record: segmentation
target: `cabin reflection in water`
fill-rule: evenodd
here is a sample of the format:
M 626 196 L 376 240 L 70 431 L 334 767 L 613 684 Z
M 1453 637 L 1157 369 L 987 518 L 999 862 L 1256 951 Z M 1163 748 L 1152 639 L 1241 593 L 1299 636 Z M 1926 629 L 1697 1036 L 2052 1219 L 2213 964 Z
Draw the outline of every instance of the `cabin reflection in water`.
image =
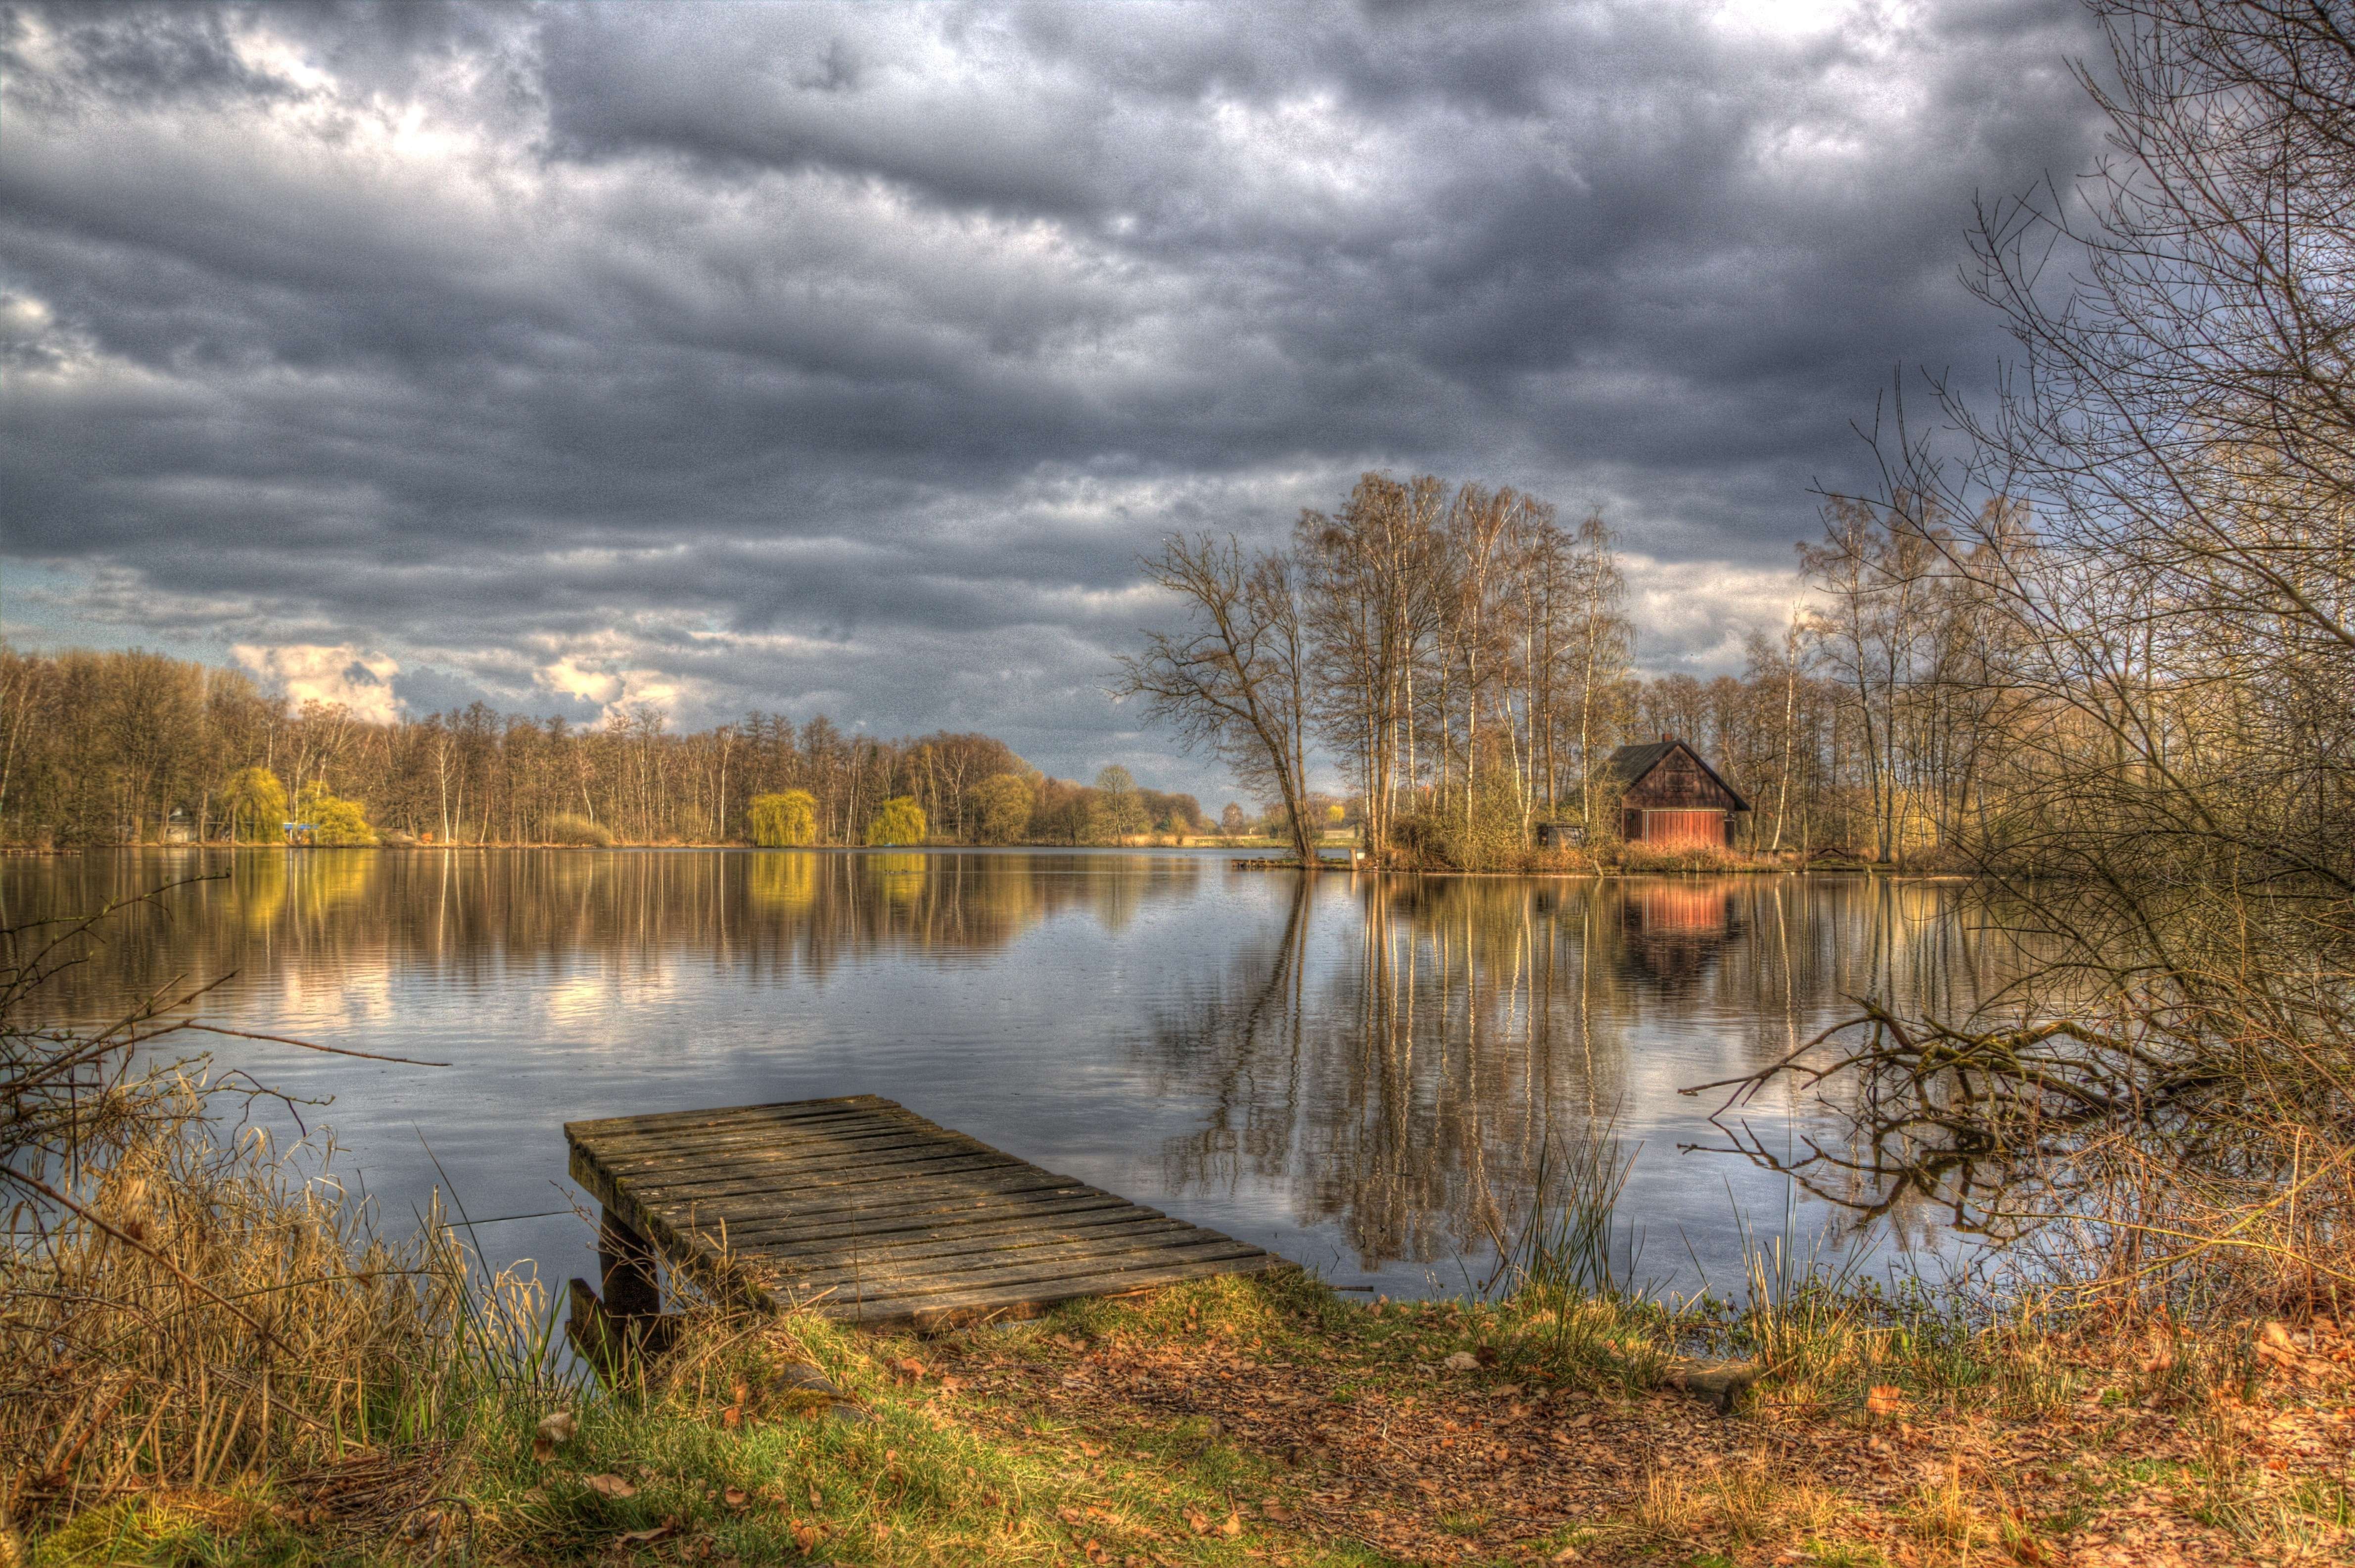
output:
M 1620 913 L 1629 966 L 1662 982 L 1684 982 L 1699 975 L 1734 933 L 1739 917 L 1735 891 L 1742 880 L 1733 877 L 1676 880 L 1663 884 L 1637 884 L 1622 901 Z

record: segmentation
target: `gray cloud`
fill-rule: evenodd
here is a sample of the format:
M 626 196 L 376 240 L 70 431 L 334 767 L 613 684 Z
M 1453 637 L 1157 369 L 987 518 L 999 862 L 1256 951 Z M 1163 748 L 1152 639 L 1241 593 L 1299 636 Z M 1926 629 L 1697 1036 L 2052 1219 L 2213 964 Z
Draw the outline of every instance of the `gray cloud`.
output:
M 1807 482 L 1854 471 L 1854 419 L 1900 359 L 1984 377 L 2003 347 L 1955 280 L 1971 197 L 2084 165 L 2094 133 L 2065 63 L 2093 38 L 2066 0 L 1807 7 L 1759 3 L 1719 7 L 658 6 L 14 7 L 0 14 L 0 450 L 7 558 L 43 572 L 37 636 L 219 649 L 302 643 L 390 654 L 412 706 L 470 696 L 585 717 L 615 693 L 660 698 L 690 722 L 754 705 L 829 709 L 881 732 L 981 727 L 1064 773 L 1114 759 L 1222 795 L 1223 782 L 1168 759 L 1097 692 L 1114 650 L 1156 608 L 1135 589 L 1135 556 L 1167 530 L 1225 526 L 1268 538 L 1369 465 L 1491 479 L 1611 512 L 1635 555 L 1653 667 L 1706 667 L 1779 597 L 1791 539 L 1813 529 Z

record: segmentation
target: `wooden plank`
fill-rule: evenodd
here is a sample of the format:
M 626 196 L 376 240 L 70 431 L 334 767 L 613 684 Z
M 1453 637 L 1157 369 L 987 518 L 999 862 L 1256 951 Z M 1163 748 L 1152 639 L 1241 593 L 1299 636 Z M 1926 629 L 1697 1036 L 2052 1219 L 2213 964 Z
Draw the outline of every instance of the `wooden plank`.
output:
M 1076 1296 L 1128 1292 L 1199 1277 L 1288 1265 L 1263 1250 L 1050 1172 L 872 1095 L 573 1122 L 565 1126 L 572 1174 L 617 1219 L 686 1265 L 734 1270 L 741 1286 L 773 1303 L 805 1302 L 826 1315 L 860 1323 L 931 1323 L 1028 1314 Z
M 914 1288 L 889 1282 L 843 1280 L 813 1285 L 801 1281 L 779 1282 L 771 1288 L 774 1300 L 815 1307 L 829 1316 L 849 1315 L 865 1321 L 912 1317 L 929 1311 L 1007 1305 L 1016 1302 L 1050 1302 L 1155 1288 L 1223 1273 L 1257 1273 L 1266 1267 L 1266 1255 L 1256 1249 L 1231 1246 L 1181 1249 L 1163 1257 L 1118 1259 L 1060 1267 L 980 1271 L 922 1281 Z
M 938 1208 L 969 1207 L 1001 1196 L 1028 1192 L 1091 1190 L 1084 1184 L 1030 1167 L 1014 1169 L 879 1183 L 836 1191 L 830 1189 L 790 1196 L 773 1190 L 697 1200 L 690 1195 L 674 1199 L 660 1193 L 637 1195 L 639 1208 L 671 1214 L 680 1221 L 709 1223 L 722 1220 L 837 1216 L 877 1211 L 899 1211 L 919 1205 Z
M 1176 1265 L 1156 1271 L 1072 1277 L 1042 1284 L 1026 1284 L 977 1290 L 966 1295 L 872 1303 L 822 1303 L 815 1309 L 824 1316 L 874 1326 L 912 1322 L 922 1328 L 942 1328 L 962 1322 L 1027 1317 L 1067 1301 L 1096 1296 L 1124 1295 L 1227 1274 L 1264 1272 L 1289 1265 L 1264 1253 L 1262 1260 L 1218 1261 Z
M 1033 1215 L 1001 1221 L 936 1226 L 922 1230 L 801 1241 L 761 1240 L 739 1247 L 745 1255 L 782 1265 L 815 1268 L 851 1253 L 884 1260 L 954 1255 L 1029 1240 L 1082 1239 L 1092 1234 L 1151 1233 L 1194 1229 L 1184 1221 L 1106 1208 L 1041 1219 Z
M 1003 1198 L 1026 1194 L 1083 1195 L 1098 1191 L 1074 1180 L 1029 1168 L 931 1182 L 881 1183 L 862 1196 L 783 1196 L 771 1191 L 703 1201 L 666 1201 L 605 1176 L 585 1159 L 575 1158 L 572 1176 L 634 1225 L 643 1217 L 666 1226 L 692 1226 L 716 1231 L 720 1224 L 766 1220 L 837 1221 L 848 1216 L 972 1211 Z
M 907 1234 L 947 1236 L 978 1224 L 1011 1228 L 1065 1223 L 1078 1215 L 1155 1221 L 1167 1216 L 1093 1189 L 1080 1188 L 1005 1195 L 986 1206 L 924 1204 L 903 1211 L 805 1217 L 781 1226 L 777 1221 L 721 1224 L 708 1221 L 661 1225 L 665 1232 L 683 1238 L 692 1236 L 704 1247 L 717 1251 L 724 1238 L 728 1250 L 753 1255 L 772 1244 L 828 1241 L 838 1247 Z
M 1047 1185 L 1082 1186 L 1077 1180 L 1018 1162 L 970 1169 L 942 1168 L 931 1164 L 913 1164 L 887 1176 L 862 1181 L 806 1184 L 757 1180 L 713 1187 L 689 1183 L 648 1187 L 624 1181 L 645 1204 L 675 1209 L 697 1206 L 719 1210 L 750 1205 L 765 1213 L 788 1214 L 877 1206 L 938 1193 L 982 1194 Z
M 848 1138 L 873 1138 L 894 1135 L 965 1141 L 986 1148 L 979 1140 L 941 1129 L 904 1112 L 888 1115 L 863 1113 L 773 1126 L 755 1124 L 680 1131 L 644 1137 L 608 1136 L 574 1138 L 594 1148 L 603 1159 L 623 1162 L 734 1148 L 819 1147 Z
M 901 1215 L 873 1215 L 825 1221 L 732 1225 L 726 1232 L 730 1244 L 750 1249 L 801 1241 L 841 1241 L 899 1234 L 949 1235 L 975 1226 L 1021 1226 L 1044 1223 L 1067 1223 L 1080 1215 L 1163 1218 L 1158 1211 L 1141 1208 L 1117 1197 L 1091 1189 L 1079 1194 L 1006 1205 L 993 1214 L 970 1214 L 927 1210 Z
M 774 1135 L 820 1132 L 829 1127 L 864 1123 L 880 1124 L 923 1120 L 911 1112 L 894 1104 L 836 1105 L 803 1113 L 755 1111 L 677 1121 L 662 1125 L 566 1124 L 567 1136 L 622 1150 L 667 1141 L 679 1141 L 763 1132 Z
M 822 1270 L 796 1270 L 789 1275 L 795 1288 L 855 1287 L 869 1297 L 907 1296 L 1031 1279 L 1047 1279 L 1152 1266 L 1156 1261 L 1185 1262 L 1259 1254 L 1260 1249 L 1209 1232 L 1192 1237 L 1146 1236 L 1128 1245 L 1045 1243 L 1031 1246 L 972 1253 L 879 1266 L 854 1256 Z M 758 1267 L 762 1260 L 756 1256 L 747 1259 L 747 1266 Z
M 1115 1295 L 1227 1274 L 1263 1272 L 1285 1264 L 1253 1247 L 1234 1255 L 1093 1270 L 1066 1271 L 1051 1278 L 1022 1279 L 922 1296 L 898 1296 L 878 1304 L 925 1310 L 938 1311 L 1003 1306 L 1024 1300 L 1051 1302 L 1100 1295 Z
M 868 1270 L 946 1265 L 950 1260 L 968 1256 L 1005 1256 L 1019 1252 L 1053 1248 L 1115 1250 L 1175 1242 L 1188 1243 L 1219 1236 L 1182 1221 L 1164 1219 L 1124 1219 L 1119 1222 L 1066 1230 L 1030 1223 L 983 1236 L 957 1234 L 911 1246 L 875 1245 L 854 1237 L 838 1240 L 828 1253 L 782 1254 L 759 1246 L 740 1249 L 748 1261 L 785 1267 L 815 1278 L 857 1259 Z
M 827 1115 L 847 1108 L 905 1109 L 896 1103 L 879 1095 L 858 1095 L 731 1107 L 643 1114 L 574 1121 L 564 1124 L 567 1134 L 613 1131 L 631 1132 L 657 1131 L 666 1127 L 758 1116 L 786 1120 Z
M 913 1157 L 928 1158 L 966 1157 L 1017 1158 L 985 1146 L 917 1137 L 867 1141 L 828 1147 L 719 1150 L 699 1155 L 669 1156 L 643 1161 L 602 1163 L 611 1175 L 635 1182 L 655 1183 L 697 1172 L 766 1173 L 782 1182 L 796 1179 L 799 1173 L 822 1170 L 846 1171 Z
M 970 1168 L 956 1168 L 968 1162 L 913 1161 L 895 1165 L 868 1180 L 838 1181 L 804 1180 L 790 1175 L 781 1178 L 741 1176 L 704 1183 L 683 1178 L 649 1181 L 617 1179 L 647 1203 L 676 1207 L 700 1200 L 698 1196 L 716 1187 L 735 1187 L 775 1213 L 794 1212 L 824 1208 L 854 1206 L 873 1200 L 878 1193 L 899 1188 L 910 1193 L 957 1190 L 979 1193 L 1040 1183 L 1083 1185 L 1076 1179 L 1017 1160 L 1007 1163 L 986 1162 Z M 743 1201 L 714 1191 L 714 1201 Z
M 687 1171 L 660 1173 L 660 1179 L 624 1175 L 622 1179 L 635 1189 L 669 1196 L 722 1189 L 745 1192 L 801 1191 L 905 1179 L 912 1176 L 1021 1168 L 1027 1164 L 1009 1156 L 920 1150 L 894 1150 L 890 1157 L 847 1168 L 817 1162 L 806 1168 L 793 1166 L 776 1171 L 759 1167 L 723 1167 L 700 1175 Z
M 735 1163 L 837 1163 L 847 1156 L 887 1154 L 893 1149 L 936 1149 L 943 1154 L 1004 1154 L 976 1137 L 943 1137 L 922 1127 L 889 1127 L 879 1132 L 831 1137 L 748 1137 L 742 1141 L 675 1147 L 665 1143 L 660 1150 L 618 1157 L 602 1149 L 591 1149 L 599 1164 L 616 1175 L 635 1175 L 717 1161 Z
M 600 1163 L 615 1175 L 655 1175 L 684 1167 L 726 1163 L 782 1168 L 799 1164 L 853 1164 L 867 1153 L 886 1154 L 899 1149 L 923 1148 L 943 1153 L 1003 1154 L 976 1140 L 941 1137 L 920 1128 L 831 1139 L 790 1141 L 763 1140 L 703 1148 L 674 1148 L 622 1158 L 599 1156 Z
M 1119 1211 L 1130 1217 L 1161 1217 L 1157 1211 L 1145 1209 L 1091 1188 L 1004 1195 L 989 1207 L 960 1205 L 945 1209 L 931 1204 L 913 1205 L 902 1211 L 874 1211 L 862 1213 L 730 1221 L 726 1233 L 740 1245 L 755 1245 L 940 1228 L 959 1229 L 975 1224 L 1050 1222 L 1060 1215 L 1085 1211 Z M 718 1234 L 719 1225 L 704 1226 Z

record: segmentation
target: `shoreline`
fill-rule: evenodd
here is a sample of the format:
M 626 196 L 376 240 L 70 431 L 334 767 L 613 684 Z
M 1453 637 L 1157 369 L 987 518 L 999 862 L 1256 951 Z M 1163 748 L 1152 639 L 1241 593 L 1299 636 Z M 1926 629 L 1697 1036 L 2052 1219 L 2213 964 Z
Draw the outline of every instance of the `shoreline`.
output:
M 149 842 L 49 848 L 0 845 L 0 858 L 49 859 L 129 851 L 252 852 L 277 850 L 310 852 L 363 850 L 413 852 L 730 850 L 748 852 L 833 854 L 903 853 L 1101 852 L 1172 850 L 1230 855 L 1256 846 L 1226 841 L 1076 845 L 1043 842 L 989 845 L 945 843 L 896 846 L 841 845 L 761 846 L 736 840 L 619 842 L 604 845 L 519 841 L 351 845 L 247 844 L 211 840 L 174 843 Z M 1972 880 L 1970 873 L 1851 860 L 1825 864 L 1742 864 L 1700 867 L 1611 867 L 1496 870 L 1386 867 L 1327 859 L 1315 869 L 1323 871 L 1435 878 L 1601 880 L 1617 877 L 1754 875 L 1897 876 L 1921 880 Z M 1299 870 L 1305 868 L 1273 846 L 1267 854 L 1241 856 L 1230 862 L 1233 869 L 1259 871 Z
M 33 1546 L 43 1561 L 112 1561 L 122 1545 L 289 1564 L 410 1563 L 414 1548 L 457 1546 L 485 1562 L 1158 1564 L 1158 1568 L 1368 1568 L 1392 1563 L 1931 1567 L 1982 1562 L 2130 1565 L 2310 1561 L 2355 1540 L 2343 1480 L 2355 1339 L 2336 1324 L 2242 1323 L 2224 1334 L 1968 1326 L 1957 1313 L 1904 1314 L 1851 1294 L 1768 1315 L 1738 1311 L 1701 1337 L 1737 1352 L 1779 1343 L 1781 1363 L 1720 1409 L 1678 1387 L 1697 1326 L 1639 1298 L 1530 1290 L 1497 1304 L 1351 1302 L 1298 1274 L 1199 1282 L 1145 1298 L 1078 1302 L 1035 1320 L 924 1337 L 855 1332 L 805 1313 L 751 1319 L 707 1308 L 683 1321 L 677 1349 L 607 1384 L 559 1375 L 476 1386 L 451 1400 L 434 1439 L 391 1439 L 294 1471 L 35 1503 Z

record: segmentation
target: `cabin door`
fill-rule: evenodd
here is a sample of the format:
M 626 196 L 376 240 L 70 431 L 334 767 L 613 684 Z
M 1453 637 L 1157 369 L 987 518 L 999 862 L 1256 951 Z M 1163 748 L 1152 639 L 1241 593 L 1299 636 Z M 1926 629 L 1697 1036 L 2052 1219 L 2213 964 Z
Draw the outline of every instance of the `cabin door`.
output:
M 1643 842 L 1660 848 L 1724 847 L 1727 840 L 1725 827 L 1726 814 L 1721 810 L 1678 810 L 1648 809 L 1644 812 Z

